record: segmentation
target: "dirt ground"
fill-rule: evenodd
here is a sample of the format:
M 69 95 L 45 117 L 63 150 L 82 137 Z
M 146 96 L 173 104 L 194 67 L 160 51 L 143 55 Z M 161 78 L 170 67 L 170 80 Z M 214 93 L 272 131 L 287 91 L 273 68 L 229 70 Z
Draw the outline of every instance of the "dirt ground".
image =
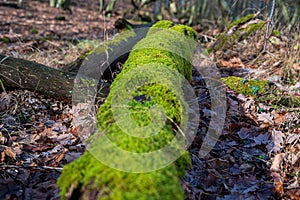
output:
M 98 11 L 98 1 L 74 1 L 71 6 L 72 14 L 68 11 L 49 7 L 48 1 L 24 1 L 22 8 L 15 8 L 16 1 L 9 1 L 5 2 L 0 2 L 0 38 L 4 38 L 0 45 L 0 53 L 6 55 L 10 55 L 21 58 L 32 60 L 48 66 L 55 67 L 62 65 L 75 60 L 82 52 L 71 48 L 81 39 L 92 39 L 102 41 L 112 36 L 115 32 L 113 28 L 114 21 L 118 16 L 107 18 L 103 17 Z

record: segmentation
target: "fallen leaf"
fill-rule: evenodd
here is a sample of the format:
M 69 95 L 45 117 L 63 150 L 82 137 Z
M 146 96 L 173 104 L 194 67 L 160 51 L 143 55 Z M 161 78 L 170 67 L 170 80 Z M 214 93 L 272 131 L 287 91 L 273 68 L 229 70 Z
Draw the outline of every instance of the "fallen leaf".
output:
M 284 193 L 283 184 L 281 181 L 278 181 L 276 184 L 275 188 L 275 192 L 281 197 L 282 197 Z
M 285 155 L 285 153 L 278 153 L 280 154 L 276 154 L 274 157 L 272 164 L 270 168 L 271 172 L 280 172 L 281 168 L 281 164 Z
M 271 146 L 271 143 L 267 146 L 270 154 L 271 153 L 273 152 L 276 153 L 280 152 L 282 147 L 283 147 L 285 136 L 286 138 L 285 134 L 280 131 L 275 130 L 275 127 L 272 131 L 271 135 L 273 143 L 273 146 Z

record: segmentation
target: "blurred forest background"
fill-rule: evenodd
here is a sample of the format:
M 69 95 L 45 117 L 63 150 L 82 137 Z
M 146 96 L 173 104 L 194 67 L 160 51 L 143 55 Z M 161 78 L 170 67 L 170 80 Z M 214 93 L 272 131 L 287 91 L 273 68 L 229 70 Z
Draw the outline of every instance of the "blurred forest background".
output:
M 217 0 L 99 0 L 99 12 L 103 13 L 108 17 L 112 16 L 114 12 L 116 12 L 126 18 L 130 18 L 134 20 L 151 21 L 165 19 L 169 19 L 190 25 L 195 25 L 199 24 L 206 25 L 216 25 L 221 28 L 223 28 L 227 25 L 229 21 L 233 21 L 245 15 L 257 13 L 264 19 L 268 19 L 268 17 L 272 11 L 272 7 L 274 6 L 274 25 L 278 27 L 285 28 L 290 31 L 299 20 L 300 8 L 300 0 Z M 49 5 L 53 7 L 61 7 L 65 10 L 72 11 L 72 5 L 77 3 L 76 0 L 50 0 Z M 22 0 L 18 0 L 18 6 L 22 6 Z M 122 7 L 126 4 L 126 9 L 119 10 L 118 8 Z
M 228 22 L 249 14 L 260 13 L 260 17 L 267 19 L 271 12 L 273 5 L 276 7 L 274 14 L 274 25 L 279 26 L 280 24 L 282 28 L 287 27 L 289 31 L 293 28 L 298 20 L 299 22 L 300 4 L 300 0 L 288 0 L 284 1 L 280 0 L 275 1 L 267 0 L 193 0 L 131 0 L 132 10 L 131 8 L 130 13 L 136 13 L 142 20 L 169 19 L 175 19 L 181 22 L 189 25 L 204 24 L 216 24 L 223 29 Z M 103 11 L 108 15 L 110 14 L 117 2 L 121 2 L 123 0 L 110 0 L 106 5 L 103 1 L 100 5 L 100 10 Z M 125 16 L 130 12 L 126 11 L 122 14 Z

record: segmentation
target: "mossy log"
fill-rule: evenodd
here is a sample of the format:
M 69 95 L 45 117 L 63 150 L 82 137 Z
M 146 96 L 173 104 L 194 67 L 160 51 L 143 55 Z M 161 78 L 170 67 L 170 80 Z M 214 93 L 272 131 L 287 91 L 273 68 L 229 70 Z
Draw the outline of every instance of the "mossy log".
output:
M 9 56 L 0 55 L 0 79 L 6 89 L 16 89 L 14 88 L 25 89 L 35 91 L 48 97 L 52 97 L 65 100 L 70 101 L 72 97 L 74 84 L 78 72 L 86 76 L 94 78 L 94 73 L 95 69 L 101 65 L 105 70 L 102 75 L 105 80 L 111 78 L 111 73 L 118 63 L 124 63 L 128 56 L 128 54 L 136 43 L 145 36 L 149 28 L 153 24 L 147 24 L 142 27 L 138 25 L 133 25 L 123 19 L 119 19 L 117 25 L 117 29 L 122 29 L 127 33 L 117 35 L 111 40 L 109 40 L 101 44 L 95 49 L 83 55 L 75 61 L 76 62 L 62 69 L 57 69 L 34 62 Z M 97 80 L 101 77 L 95 77 Z M 93 60 L 92 64 L 89 60 Z M 85 65 L 81 66 L 83 62 Z
M 186 38 L 195 41 L 196 33 L 192 28 L 181 25 L 173 25 L 168 21 L 160 21 L 150 28 L 145 38 L 135 45 L 121 71 L 112 84 L 110 93 L 105 102 L 101 106 L 97 115 L 98 127 L 94 135 L 89 138 L 90 142 L 87 151 L 78 159 L 64 166 L 62 173 L 58 180 L 58 184 L 61 190 L 61 199 L 108 199 L 119 200 L 148 199 L 152 200 L 169 199 L 184 199 L 184 193 L 179 181 L 185 173 L 185 169 L 191 165 L 190 156 L 184 148 L 184 153 L 174 162 L 155 171 L 138 172 L 119 170 L 120 168 L 134 165 L 138 168 L 149 168 L 154 162 L 150 160 L 134 163 L 130 157 L 121 158 L 114 152 L 101 152 L 102 147 L 107 144 L 100 142 L 104 136 L 114 143 L 117 147 L 128 152 L 141 153 L 154 152 L 172 141 L 175 136 L 183 138 L 185 136 L 178 136 L 178 127 L 174 124 L 185 124 L 183 116 L 187 105 L 182 97 L 182 79 L 191 79 L 193 53 L 195 48 L 194 43 L 189 43 Z M 165 122 L 154 135 L 146 138 L 146 132 L 141 130 L 152 123 L 153 116 L 158 117 L 157 113 L 151 113 L 151 107 L 160 105 L 165 114 Z M 174 79 L 176 91 L 170 89 L 168 83 L 164 84 L 149 81 L 145 84 L 139 85 L 140 80 L 144 81 L 148 79 L 162 80 L 166 82 L 170 81 L 168 72 L 177 75 Z M 103 157 L 111 157 L 117 165 L 113 168 L 100 162 Z M 114 109 L 124 108 L 129 112 L 130 116 L 127 121 L 122 112 L 116 117 Z M 149 130 L 155 129 L 158 124 L 154 124 Z M 145 137 L 139 137 L 135 134 L 141 134 Z M 122 99 L 120 104 L 114 102 Z M 131 87 L 135 88 L 128 94 Z M 154 71 L 159 74 L 150 74 Z M 129 120 L 134 121 L 133 126 Z M 173 52 L 166 50 L 171 48 Z M 176 144 L 173 148 L 177 150 Z M 128 82 L 124 83 L 125 78 Z M 168 157 L 161 158 L 168 159 Z
M 261 30 L 265 27 L 266 23 L 264 21 L 257 19 L 257 15 L 255 14 L 250 14 L 246 16 L 239 19 L 235 21 L 230 24 L 227 31 L 219 35 L 217 39 L 213 44 L 208 50 L 214 52 L 221 50 L 223 50 L 229 48 L 239 42 L 245 39 L 250 35 L 254 33 L 259 30 Z
M 90 51 L 84 53 L 73 62 L 62 68 L 64 71 L 73 72 L 77 73 L 82 64 L 84 60 L 89 59 L 99 63 L 104 64 L 102 68 L 107 68 L 109 63 L 111 71 L 114 67 L 117 62 L 124 63 L 128 57 L 129 52 L 136 43 L 144 37 L 145 37 L 148 30 L 154 23 L 140 24 L 133 24 L 123 18 L 119 18 L 119 19 L 115 21 L 114 26 L 121 34 L 117 34 L 114 38 L 103 43 L 96 48 Z M 109 69 L 104 76 L 110 76 L 110 73 Z M 121 55 L 121 57 L 118 56 L 117 59 L 115 59 L 117 55 Z M 94 70 L 93 67 L 89 69 Z M 95 66 L 94 64 L 91 66 Z

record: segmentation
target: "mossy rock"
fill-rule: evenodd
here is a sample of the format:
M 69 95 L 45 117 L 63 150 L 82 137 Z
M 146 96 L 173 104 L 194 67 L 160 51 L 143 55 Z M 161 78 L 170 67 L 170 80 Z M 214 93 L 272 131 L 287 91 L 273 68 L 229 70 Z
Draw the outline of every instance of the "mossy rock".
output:
M 71 199 L 70 188 L 77 188 L 80 194 L 80 199 L 83 199 L 96 191 L 96 198 L 117 200 L 146 199 L 158 200 L 163 199 L 184 199 L 184 194 L 179 181 L 185 175 L 185 169 L 191 166 L 191 162 L 188 152 L 184 151 L 176 162 L 168 165 L 158 170 L 145 173 L 133 173 L 123 172 L 104 165 L 94 157 L 98 147 L 98 136 L 103 134 L 118 147 L 126 151 L 137 153 L 154 152 L 171 143 L 178 135 L 178 124 L 184 128 L 188 123 L 183 116 L 187 115 L 188 104 L 184 101 L 182 88 L 183 80 L 191 80 L 192 64 L 192 58 L 195 47 L 196 32 L 189 27 L 181 25 L 174 25 L 168 21 L 160 21 L 150 28 L 146 37 L 136 44 L 130 54 L 121 72 L 116 78 L 111 86 L 111 91 L 104 104 L 102 104 L 97 115 L 98 125 L 97 132 L 89 139 L 90 143 L 88 150 L 77 160 L 65 166 L 59 179 L 58 184 L 61 190 L 61 199 Z M 156 124 L 151 126 L 153 117 L 165 120 L 162 126 L 150 137 L 138 137 L 125 133 L 123 125 L 133 133 L 144 134 L 138 130 L 149 126 L 151 131 L 157 129 Z M 123 115 L 116 116 L 114 111 L 120 107 L 124 107 L 129 114 L 122 125 L 118 122 Z M 164 115 L 152 113 L 151 108 L 157 105 L 164 111 Z M 130 163 L 120 161 L 120 166 L 130 165 Z M 173 146 L 175 151 L 182 151 L 179 146 Z M 126 119 L 134 120 L 134 127 Z M 126 103 L 115 105 L 119 100 Z M 140 84 L 143 80 L 147 84 Z

